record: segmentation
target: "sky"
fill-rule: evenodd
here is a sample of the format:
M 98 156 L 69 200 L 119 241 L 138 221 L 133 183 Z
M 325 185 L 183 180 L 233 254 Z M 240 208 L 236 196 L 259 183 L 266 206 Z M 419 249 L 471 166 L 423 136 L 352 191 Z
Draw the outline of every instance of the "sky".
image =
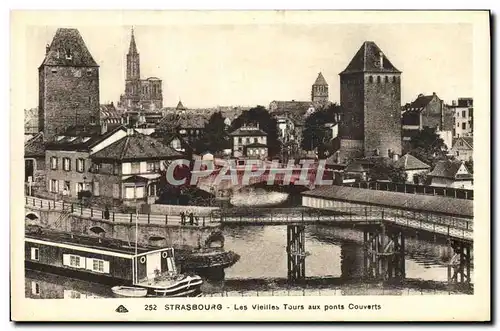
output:
M 329 84 L 330 100 L 339 102 L 339 73 L 345 68 L 365 40 L 374 41 L 398 70 L 402 71 L 402 104 L 414 100 L 419 93 L 430 94 L 435 91 L 440 98 L 450 103 L 459 97 L 473 97 L 473 32 L 472 25 L 464 23 L 417 24 L 294 24 L 154 25 L 134 25 L 136 42 L 141 60 L 141 78 L 154 76 L 163 80 L 164 107 L 175 107 L 179 100 L 188 108 L 240 105 L 244 106 L 267 105 L 274 100 L 310 100 L 311 86 L 321 71 Z M 131 25 L 85 26 L 66 26 L 78 29 L 95 60 L 100 66 L 100 103 L 117 102 L 124 89 L 126 57 L 130 41 Z M 24 109 L 38 106 L 38 68 L 43 60 L 46 44 L 51 42 L 57 26 L 30 26 L 26 31 L 26 94 Z

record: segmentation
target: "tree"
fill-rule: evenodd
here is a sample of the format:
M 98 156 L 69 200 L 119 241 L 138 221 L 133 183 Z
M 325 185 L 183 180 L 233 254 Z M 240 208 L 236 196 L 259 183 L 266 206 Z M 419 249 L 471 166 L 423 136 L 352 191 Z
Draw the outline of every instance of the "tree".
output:
M 407 173 L 401 168 L 395 166 L 395 162 L 389 159 L 383 158 L 374 161 L 368 173 L 370 180 L 389 180 L 396 183 L 404 183 L 407 178 Z
M 271 157 L 276 155 L 280 153 L 281 148 L 278 139 L 277 124 L 276 120 L 272 117 L 265 107 L 258 105 L 258 106 L 245 111 L 232 122 L 229 131 L 231 132 L 241 127 L 245 124 L 258 124 L 260 129 L 267 133 L 267 139 L 268 153 Z
M 411 139 L 410 144 L 410 148 L 409 152 L 414 156 L 425 163 L 431 165 L 432 168 L 435 165 L 437 161 L 446 158 L 447 148 L 442 138 L 441 139 L 434 128 L 424 127 L 418 134 Z
M 204 129 L 204 132 L 200 138 L 194 144 L 195 149 L 199 152 L 211 151 L 212 152 L 219 152 L 227 148 L 230 148 L 230 143 L 227 134 L 226 130 L 226 126 L 224 122 L 224 118 L 220 112 L 216 112 L 211 115 L 209 120 Z
M 328 123 L 337 123 L 336 114 L 340 113 L 340 106 L 336 104 L 330 104 L 329 106 L 319 109 L 306 118 L 302 136 L 301 148 L 309 151 L 317 148 L 321 157 L 324 152 L 322 150 L 324 143 L 328 140 L 332 138 L 325 126 Z

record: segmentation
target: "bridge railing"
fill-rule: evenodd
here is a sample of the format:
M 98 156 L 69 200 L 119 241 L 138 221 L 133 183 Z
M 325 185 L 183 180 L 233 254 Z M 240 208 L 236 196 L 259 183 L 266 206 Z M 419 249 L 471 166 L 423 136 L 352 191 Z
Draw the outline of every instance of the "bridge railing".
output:
M 462 199 L 474 200 L 474 190 L 468 189 L 446 187 L 423 185 L 419 185 L 407 183 L 381 182 L 377 181 L 373 181 L 371 182 L 364 182 L 344 183 L 343 186 L 375 190 L 387 191 L 418 194 L 443 196 Z
M 109 211 L 109 219 L 106 219 L 108 221 L 120 223 L 135 223 L 136 221 L 140 224 L 174 225 L 197 226 L 204 226 L 209 224 L 215 222 L 210 215 L 208 216 L 194 215 L 193 224 L 191 224 L 188 215 L 183 222 L 181 217 L 176 215 L 145 214 L 125 213 L 120 213 L 113 211 Z M 79 215 L 83 217 L 100 219 L 105 220 L 105 210 L 92 207 L 86 207 L 80 204 L 68 203 L 61 201 L 56 201 L 43 199 L 32 197 L 25 197 L 25 205 L 28 207 L 33 207 L 42 209 L 62 211 L 66 211 L 72 214 Z

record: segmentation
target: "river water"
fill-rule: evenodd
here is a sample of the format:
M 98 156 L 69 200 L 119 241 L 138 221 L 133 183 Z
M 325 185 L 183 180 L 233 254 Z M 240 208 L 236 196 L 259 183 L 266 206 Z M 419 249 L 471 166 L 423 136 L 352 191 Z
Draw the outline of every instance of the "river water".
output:
M 363 236 L 361 231 L 350 229 L 342 229 L 326 226 L 306 226 L 306 251 L 310 253 L 306 260 L 306 273 L 307 281 L 302 285 L 291 286 L 287 283 L 286 244 L 286 226 L 236 226 L 224 228 L 226 249 L 234 251 L 242 257 L 234 266 L 226 269 L 224 279 L 212 280 L 207 278 L 202 286 L 203 296 L 288 295 L 395 295 L 454 294 L 472 293 L 472 290 L 458 290 L 447 285 L 447 268 L 446 263 L 449 259 L 449 250 L 445 245 L 413 238 L 406 238 L 406 281 L 400 284 L 391 284 L 379 282 L 368 282 L 361 279 L 363 273 L 362 264 L 363 258 L 362 240 Z M 75 279 L 27 270 L 25 284 L 26 297 L 37 298 L 80 298 L 113 297 L 110 287 Z

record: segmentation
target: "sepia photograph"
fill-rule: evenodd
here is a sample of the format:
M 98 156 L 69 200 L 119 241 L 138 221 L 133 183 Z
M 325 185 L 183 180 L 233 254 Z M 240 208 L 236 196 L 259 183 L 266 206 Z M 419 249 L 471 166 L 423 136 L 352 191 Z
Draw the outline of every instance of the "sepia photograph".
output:
M 325 320 L 452 320 L 485 321 L 490 320 L 490 207 L 489 200 L 490 54 L 489 11 L 435 12 L 326 12 L 317 11 L 211 12 L 15 11 L 11 13 L 11 64 L 20 74 L 11 73 L 12 169 L 25 170 L 12 177 L 11 213 L 12 320 L 86 321 L 103 320 L 202 320 L 212 315 L 214 320 Z

